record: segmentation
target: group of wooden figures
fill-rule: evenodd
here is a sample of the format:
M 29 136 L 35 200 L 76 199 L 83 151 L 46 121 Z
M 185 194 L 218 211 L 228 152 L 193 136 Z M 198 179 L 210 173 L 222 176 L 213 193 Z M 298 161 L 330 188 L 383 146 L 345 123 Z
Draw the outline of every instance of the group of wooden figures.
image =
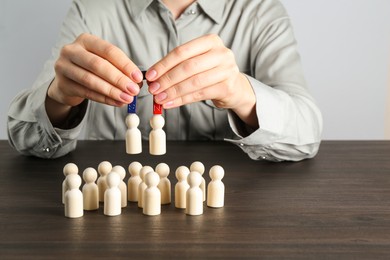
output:
M 91 167 L 87 168 L 83 171 L 82 178 L 78 175 L 79 171 L 77 165 L 73 163 L 69 163 L 64 166 L 63 171 L 65 178 L 62 185 L 62 202 L 65 208 L 65 216 L 71 218 L 76 218 L 84 216 L 84 210 L 98 210 L 101 201 L 104 205 L 104 215 L 111 216 L 116 216 L 121 214 L 122 208 L 126 207 L 128 202 L 138 203 L 138 207 L 143 209 L 143 214 L 152 216 L 161 214 L 161 205 L 166 205 L 171 203 L 171 183 L 168 177 L 170 170 L 169 166 L 165 163 L 158 164 L 154 169 L 149 166 L 143 166 L 138 162 L 132 162 L 128 168 L 130 175 L 126 183 L 124 180 L 126 176 L 126 170 L 121 166 L 113 166 L 109 161 L 103 161 L 98 166 L 97 171 Z M 181 166 L 176 169 L 175 174 L 177 181 L 174 188 L 175 208 L 184 209 L 187 215 L 199 215 L 203 214 L 203 205 L 205 201 L 207 206 L 213 208 L 219 208 L 224 206 L 225 189 L 222 179 L 224 176 L 224 169 L 218 165 L 211 167 L 209 171 L 209 175 L 211 180 L 207 186 L 207 197 L 206 194 L 206 182 L 202 175 L 205 171 L 204 164 L 196 160 L 189 168 L 185 166 Z M 83 177 L 84 185 L 80 191 Z

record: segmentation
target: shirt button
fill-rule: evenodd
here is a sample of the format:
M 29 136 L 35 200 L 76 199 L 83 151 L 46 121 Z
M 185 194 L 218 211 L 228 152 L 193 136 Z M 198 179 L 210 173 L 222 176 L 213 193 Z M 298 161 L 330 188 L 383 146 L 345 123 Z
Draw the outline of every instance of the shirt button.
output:
M 242 143 L 238 144 L 242 147 L 246 146 Z
M 189 15 L 195 15 L 196 13 L 196 11 L 194 10 L 190 10 L 186 13 Z
M 49 153 L 50 152 L 50 148 L 46 147 L 44 149 L 43 147 L 43 152 Z

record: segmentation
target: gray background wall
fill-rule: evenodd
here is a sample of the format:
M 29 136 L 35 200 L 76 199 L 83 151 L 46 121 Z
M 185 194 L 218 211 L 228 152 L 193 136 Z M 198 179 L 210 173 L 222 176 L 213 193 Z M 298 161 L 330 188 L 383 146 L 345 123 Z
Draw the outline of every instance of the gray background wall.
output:
M 307 79 L 312 93 L 317 100 L 324 114 L 324 139 L 379 139 L 390 138 L 390 133 L 385 134 L 385 126 L 389 121 L 390 113 L 386 115 L 387 99 L 390 94 L 390 1 L 386 0 L 314 0 L 282 0 L 291 16 L 299 46 Z M 0 0 L 0 139 L 6 139 L 6 115 L 10 101 L 22 89 L 29 88 L 48 57 L 57 36 L 58 30 L 72 0 L 36 0 L 32 1 L 20 0 Z

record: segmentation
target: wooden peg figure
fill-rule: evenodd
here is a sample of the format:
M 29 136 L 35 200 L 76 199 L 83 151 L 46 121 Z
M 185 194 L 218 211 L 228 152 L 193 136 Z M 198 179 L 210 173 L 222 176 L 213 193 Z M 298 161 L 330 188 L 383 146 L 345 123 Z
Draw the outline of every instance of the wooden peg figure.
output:
M 82 189 L 83 197 L 83 204 L 84 210 L 97 210 L 99 207 L 99 192 L 97 184 L 95 182 L 97 178 L 97 172 L 94 168 L 90 167 L 89 167 L 84 170 L 83 174 L 83 178 L 85 182 Z
M 209 184 L 208 185 L 208 189 L 207 206 L 215 208 L 219 208 L 224 206 L 224 201 L 225 187 L 222 181 L 222 179 L 224 176 L 224 170 L 221 166 L 217 165 L 215 166 L 214 166 L 210 169 L 209 173 L 211 180 Z
M 125 121 L 127 126 L 126 137 L 125 136 L 126 142 L 126 152 L 129 154 L 138 154 L 142 152 L 142 141 L 141 132 L 138 128 L 140 121 L 138 115 L 134 113 L 129 113 L 131 114 L 128 114 Z
M 165 163 L 161 163 L 157 165 L 155 170 L 158 175 L 159 175 L 160 179 L 159 184 L 158 182 L 158 187 L 161 193 L 161 204 L 163 205 L 170 204 L 171 202 L 171 183 L 168 177 L 170 170 L 169 166 Z
M 128 201 L 133 202 L 138 202 L 138 189 L 139 185 L 142 181 L 140 177 L 140 171 L 142 167 L 141 163 L 135 161 L 135 162 L 130 163 L 128 170 L 130 174 L 130 178 L 128 180 L 128 188 L 127 186 L 128 194 Z
M 140 171 L 140 173 L 141 183 L 139 184 L 138 191 L 138 206 L 139 208 L 143 208 L 143 195 L 144 191 L 147 187 L 145 181 L 145 177 L 147 173 L 155 171 L 154 170 L 152 167 L 148 166 L 143 166 Z
M 190 167 L 190 171 L 196 171 L 200 173 L 202 177 L 202 181 L 200 185 L 200 187 L 203 193 L 203 201 L 206 201 L 206 182 L 203 176 L 203 175 L 205 171 L 205 167 L 203 163 L 199 161 L 196 161 L 192 163 Z
M 65 165 L 63 169 L 63 173 L 65 177 L 65 178 L 62 184 L 62 203 L 65 203 L 64 198 L 65 193 L 68 189 L 67 185 L 67 181 L 66 179 L 68 175 L 73 174 L 78 174 L 78 170 L 79 172 L 77 165 L 73 163 L 69 163 Z
M 67 186 L 69 189 L 65 192 L 65 196 L 64 200 L 65 204 L 65 216 L 69 218 L 78 218 L 83 216 L 83 195 L 79 188 L 81 184 L 82 183 L 81 178 L 78 174 L 70 174 L 67 178 Z
M 107 175 L 106 179 L 107 185 L 108 185 L 104 195 L 104 214 L 108 216 L 116 216 L 121 214 L 121 192 L 119 188 L 120 180 L 120 175 L 113 171 Z
M 119 188 L 121 192 L 121 207 L 123 208 L 127 206 L 127 186 L 125 182 L 124 183 L 124 179 L 126 175 L 126 171 L 122 166 L 118 165 L 117 165 L 112 168 L 112 171 L 116 172 L 120 177 L 120 181 Z
M 155 155 L 162 155 L 166 153 L 166 135 L 163 129 L 165 122 L 164 117 L 160 114 L 156 114 L 151 118 L 150 123 L 152 129 L 149 135 L 149 148 L 150 154 Z
M 98 166 L 98 172 L 100 176 L 99 177 L 97 181 L 97 183 L 99 191 L 99 201 L 102 202 L 104 201 L 104 195 L 106 188 L 107 190 L 106 176 L 110 173 L 112 169 L 112 165 L 111 163 L 107 161 L 102 161 Z
M 190 187 L 187 191 L 186 194 L 186 208 L 185 213 L 188 215 L 199 215 L 203 214 L 203 194 L 201 189 L 200 186 L 202 179 L 202 178 L 199 172 L 193 171 L 188 175 L 187 180 L 188 183 Z
M 188 183 L 187 182 L 187 176 L 188 176 L 190 172 L 187 166 L 181 166 L 176 169 L 175 176 L 178 181 L 175 186 L 175 207 L 181 209 L 185 209 L 186 207 L 186 193 L 189 187 Z
M 143 196 L 143 214 L 151 216 L 153 216 L 161 214 L 161 193 L 157 186 L 160 180 L 159 176 L 156 172 L 152 171 L 153 172 L 148 172 L 145 176 L 145 183 L 147 187 L 144 191 Z

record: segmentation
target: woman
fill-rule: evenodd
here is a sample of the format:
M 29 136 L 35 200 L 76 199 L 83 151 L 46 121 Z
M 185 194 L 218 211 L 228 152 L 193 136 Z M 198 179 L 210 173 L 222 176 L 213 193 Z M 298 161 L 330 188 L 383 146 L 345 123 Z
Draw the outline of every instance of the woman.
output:
M 315 156 L 319 148 L 322 125 L 321 113 L 307 90 L 294 36 L 289 18 L 280 2 L 276 0 L 226 0 L 222 1 L 164 0 L 158 1 L 116 0 L 110 1 L 75 0 L 61 28 L 60 37 L 51 57 L 32 88 L 23 92 L 17 96 L 10 107 L 8 119 L 8 131 L 10 143 L 21 153 L 47 158 L 63 156 L 75 148 L 82 126 L 86 127 L 86 139 L 124 139 L 125 131 L 126 106 L 137 95 L 137 113 L 142 120 L 139 127 L 146 140 L 150 131 L 149 120 L 152 114 L 153 99 L 164 107 L 165 131 L 169 140 L 218 140 L 225 139 L 238 145 L 253 159 L 263 159 L 275 161 L 291 160 L 296 161 Z M 148 84 L 142 87 L 143 78 L 140 67 L 147 69 L 146 78 Z

